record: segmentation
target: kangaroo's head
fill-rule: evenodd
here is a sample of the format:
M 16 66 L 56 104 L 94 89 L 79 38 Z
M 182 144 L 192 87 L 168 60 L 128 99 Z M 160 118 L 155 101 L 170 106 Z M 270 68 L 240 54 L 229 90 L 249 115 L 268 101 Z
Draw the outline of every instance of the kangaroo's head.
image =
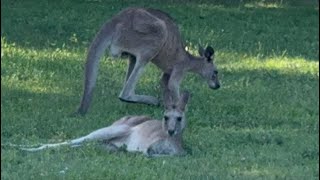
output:
M 165 106 L 165 110 L 163 120 L 163 128 L 166 133 L 170 136 L 172 136 L 181 135 L 186 125 L 186 120 L 185 113 L 186 105 L 188 101 L 189 97 L 189 93 L 187 92 L 183 92 L 180 97 L 178 101 L 179 102 L 172 102 L 172 99 L 169 94 L 165 95 L 166 96 L 164 101 Z
M 221 88 L 220 87 L 220 83 L 218 77 L 218 71 L 216 66 L 214 63 L 214 49 L 210 46 L 209 46 L 205 49 L 200 46 L 199 47 L 199 53 L 202 59 L 202 63 L 203 65 L 201 67 L 200 72 L 199 72 L 202 77 L 207 80 L 207 82 L 210 88 L 215 89 Z

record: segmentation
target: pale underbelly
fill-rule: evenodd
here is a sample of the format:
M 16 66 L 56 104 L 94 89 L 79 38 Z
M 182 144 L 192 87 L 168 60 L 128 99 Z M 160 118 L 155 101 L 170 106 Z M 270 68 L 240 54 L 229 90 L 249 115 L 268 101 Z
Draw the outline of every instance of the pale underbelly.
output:
M 150 145 L 150 141 L 147 137 L 143 137 L 138 133 L 140 132 L 134 132 L 128 137 L 128 141 L 126 142 L 127 150 L 128 151 L 137 151 L 145 153 Z

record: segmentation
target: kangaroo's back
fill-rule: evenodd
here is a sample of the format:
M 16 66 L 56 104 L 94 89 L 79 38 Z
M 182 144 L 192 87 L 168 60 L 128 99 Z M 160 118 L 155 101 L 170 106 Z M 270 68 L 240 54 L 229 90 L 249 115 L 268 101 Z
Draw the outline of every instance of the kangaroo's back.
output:
M 165 22 L 168 33 L 168 36 L 167 41 L 170 41 L 170 43 L 174 43 L 174 44 L 182 47 L 184 46 L 184 42 L 182 41 L 181 34 L 177 25 L 176 21 L 168 14 L 160 10 L 156 9 L 149 8 L 145 10 L 147 11 L 158 18 L 164 21 Z
M 164 21 L 168 32 L 167 37 L 165 43 L 156 57 L 152 59 L 152 62 L 165 72 L 170 72 L 174 65 L 186 59 L 182 58 L 185 57 L 185 52 L 184 48 L 185 46 L 178 26 L 174 19 L 168 14 L 160 10 L 156 9 L 148 8 L 146 10 L 158 18 Z

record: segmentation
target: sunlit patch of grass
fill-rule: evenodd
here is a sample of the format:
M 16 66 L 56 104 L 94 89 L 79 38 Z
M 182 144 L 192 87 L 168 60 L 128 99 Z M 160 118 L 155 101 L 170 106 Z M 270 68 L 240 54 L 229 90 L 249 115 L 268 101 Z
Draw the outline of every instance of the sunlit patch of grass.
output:
M 59 66 L 63 66 L 69 73 L 76 71 L 70 62 L 79 62 L 82 58 L 79 52 L 73 52 L 69 50 L 57 48 L 58 49 L 44 49 L 42 50 L 31 48 L 30 49 L 17 46 L 15 43 L 8 43 L 5 38 L 6 37 L 1 37 L 1 69 L 2 73 L 1 82 L 2 85 L 8 87 L 25 90 L 36 93 L 45 93 L 66 94 L 70 94 L 67 88 L 60 87 L 55 84 L 59 79 L 61 75 L 58 71 L 54 71 L 55 67 Z M 21 69 L 21 71 L 16 71 L 17 69 Z M 33 66 L 37 64 L 38 67 Z
M 69 50 L 63 49 L 65 48 L 45 49 L 39 50 L 39 49 L 20 47 L 15 43 L 9 43 L 6 39 L 6 38 L 2 36 L 1 39 L 1 57 L 8 58 L 27 57 L 28 59 L 26 60 L 35 61 L 41 60 L 52 61 L 67 61 L 71 59 L 74 60 L 81 60 L 79 52 L 73 52 Z
M 274 71 L 284 74 L 304 75 L 308 75 L 316 77 L 319 77 L 319 61 L 309 61 L 302 57 L 289 57 L 285 55 L 279 56 L 275 55 L 276 56 L 265 57 L 261 58 L 259 54 L 257 56 L 245 55 L 237 53 L 226 52 L 222 51 L 215 54 L 215 64 L 217 64 L 218 68 L 221 68 L 222 70 L 235 71 L 255 70 Z M 198 51 L 195 48 L 186 46 L 186 50 L 190 51 L 193 55 L 197 55 Z
M 283 5 L 282 4 L 278 2 L 279 3 L 271 3 L 260 1 L 262 2 L 258 2 L 248 3 L 244 4 L 244 7 L 251 8 L 283 8 Z
M 230 71 L 235 70 L 257 70 L 272 71 L 276 71 L 282 74 L 295 75 L 308 75 L 316 77 L 319 77 L 319 62 L 315 61 L 308 61 L 303 58 L 295 57 L 294 58 L 288 57 L 274 57 L 266 58 L 262 59 L 254 57 L 243 57 L 239 56 L 234 60 L 230 59 L 230 57 L 236 57 L 231 55 L 226 56 L 222 55 L 220 61 L 222 65 L 219 66 L 222 68 Z
M 53 82 L 37 80 L 30 80 L 26 81 L 23 83 L 15 76 L 12 77 L 7 79 L 5 78 L 2 79 L 3 82 L 2 83 L 3 86 L 9 88 L 14 88 L 18 89 L 23 90 L 34 93 L 45 93 L 60 94 L 69 95 L 72 93 L 66 88 L 63 89 L 63 88 L 56 86 L 52 85 L 55 83 Z
M 280 174 L 282 172 L 278 171 L 277 173 L 273 172 L 270 172 L 266 169 L 257 169 L 257 167 L 253 167 L 251 168 L 243 171 L 243 170 L 238 170 L 243 172 L 240 172 L 240 174 L 242 174 L 248 177 L 255 178 L 261 177 L 264 176 L 271 176 L 276 174 Z

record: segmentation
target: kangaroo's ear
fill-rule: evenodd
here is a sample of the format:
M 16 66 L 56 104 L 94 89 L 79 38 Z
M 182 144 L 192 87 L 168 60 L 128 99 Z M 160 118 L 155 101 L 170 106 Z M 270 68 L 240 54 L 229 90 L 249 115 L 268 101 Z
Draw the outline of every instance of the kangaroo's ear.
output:
M 178 107 L 180 110 L 184 111 L 189 99 L 190 95 L 191 94 L 187 91 L 186 91 L 182 92 L 182 93 L 179 100 Z
M 199 45 L 198 46 L 198 52 L 200 56 L 204 56 L 205 51 L 203 47 Z
M 211 58 L 214 54 L 214 49 L 210 46 L 209 46 L 205 49 L 204 56 L 209 60 L 211 60 Z

